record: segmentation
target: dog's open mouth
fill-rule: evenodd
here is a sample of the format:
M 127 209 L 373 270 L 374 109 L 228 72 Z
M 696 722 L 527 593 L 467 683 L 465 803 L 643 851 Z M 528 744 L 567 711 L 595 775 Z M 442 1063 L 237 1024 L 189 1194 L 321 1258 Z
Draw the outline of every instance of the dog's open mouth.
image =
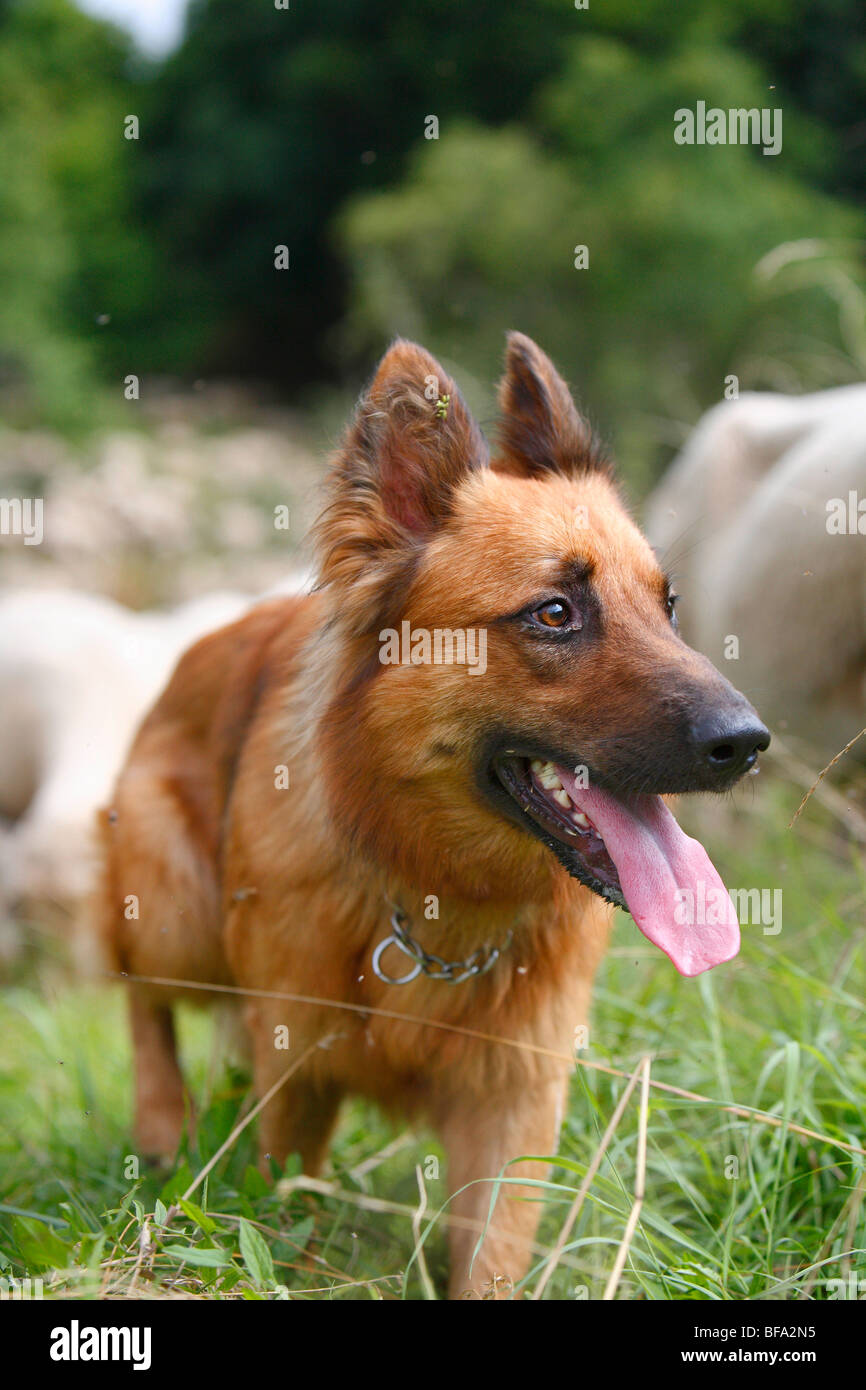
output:
M 701 843 L 685 835 L 660 795 L 617 796 L 594 785 L 581 785 L 587 779 L 555 762 L 511 756 L 494 760 L 493 773 L 520 810 L 522 822 L 554 852 L 569 873 L 606 900 L 629 910 L 643 934 L 666 953 L 682 975 L 692 976 L 734 957 L 740 946 L 739 928 L 733 903 Z
M 577 782 L 574 778 L 563 779 L 563 770 L 559 765 L 537 759 L 513 758 L 497 762 L 495 770 L 500 780 L 526 817 L 557 843 L 551 846 L 569 871 L 605 899 L 621 907 L 627 907 L 616 866 L 599 831 L 583 808 L 576 786 L 569 792 L 565 782 Z M 567 856 L 559 853 L 560 845 L 570 851 Z

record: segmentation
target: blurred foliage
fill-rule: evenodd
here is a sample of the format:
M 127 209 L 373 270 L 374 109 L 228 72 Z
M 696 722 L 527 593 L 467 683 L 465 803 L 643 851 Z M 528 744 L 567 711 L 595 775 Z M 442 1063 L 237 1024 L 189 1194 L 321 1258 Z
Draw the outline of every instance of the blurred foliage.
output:
M 816 123 L 785 109 L 783 153 L 774 157 L 748 146 L 677 146 L 672 139 L 672 112 L 680 106 L 762 106 L 778 102 L 755 64 L 727 48 L 681 47 L 650 64 L 620 40 L 590 35 L 568 45 L 563 72 L 537 95 L 534 128 L 454 126 L 416 153 L 407 180 L 396 189 L 353 201 L 341 219 L 340 236 L 355 275 L 347 338 L 352 351 L 367 350 L 400 328 L 460 362 L 469 362 L 491 377 L 501 356 L 503 328 L 518 327 L 538 338 L 567 370 L 593 415 L 644 478 L 677 440 L 675 427 L 723 395 L 726 375 L 737 374 L 741 387 L 800 390 L 855 378 L 866 366 L 852 351 L 857 340 L 841 330 L 839 305 L 818 279 L 803 277 L 785 293 L 754 272 L 759 261 L 781 244 L 820 236 L 826 258 L 860 275 L 855 239 L 864 226 L 858 210 L 818 190 L 808 176 L 831 154 L 832 141 Z M 575 269 L 576 246 L 588 247 L 589 269 Z
M 394 7 L 379 0 L 328 0 L 284 10 L 250 0 L 192 0 L 184 43 L 161 64 L 146 64 L 115 29 L 79 14 L 68 0 L 0 0 L 0 266 L 7 291 L 0 307 L 0 383 L 13 387 L 16 403 L 51 421 L 83 414 L 95 381 L 119 385 L 124 373 L 231 374 L 271 380 L 292 397 L 313 382 L 362 369 L 395 331 L 419 336 L 470 376 L 497 370 L 504 329 L 519 325 L 558 357 L 594 417 L 645 482 L 732 372 L 743 385 L 800 391 L 863 374 L 863 218 L 866 70 L 866 13 L 856 0 L 693 0 L 688 6 L 613 0 L 580 11 L 558 0 L 535 0 L 531 8 L 488 0 Z M 673 111 L 700 100 L 723 107 L 783 107 L 785 146 L 777 158 L 752 147 L 679 147 L 673 142 Z M 123 118 L 139 115 L 140 140 L 123 139 Z M 290 247 L 291 270 L 274 269 L 274 246 Z M 590 270 L 574 269 L 573 246 L 590 249 Z M 438 117 L 441 138 L 425 140 L 425 118 Z
M 244 0 L 192 0 L 186 41 L 166 64 L 148 96 L 142 194 L 145 218 L 156 228 L 172 262 L 170 292 L 191 332 L 200 331 L 196 348 L 205 366 L 263 373 L 297 386 L 319 375 L 329 366 L 327 328 L 342 316 L 345 296 L 345 269 L 329 242 L 328 225 L 348 195 L 389 185 L 400 179 L 407 151 L 422 137 L 425 116 L 431 112 L 443 119 L 468 114 L 492 124 L 520 114 L 536 88 L 558 65 L 557 33 L 563 28 L 558 0 L 541 0 L 529 24 L 525 9 L 492 0 L 441 0 L 433 12 L 421 5 L 395 6 L 388 0 L 322 0 L 286 11 Z M 290 274 L 274 270 L 274 246 L 290 247 Z
M 0 282 L 0 380 L 6 397 L 44 420 L 80 423 L 87 415 L 98 365 L 111 359 L 99 340 L 113 319 L 128 320 L 142 304 L 144 271 L 149 255 L 147 238 L 135 229 L 127 145 L 122 137 L 126 85 L 131 63 L 129 43 L 113 28 L 84 16 L 65 0 L 31 0 L 0 6 Z

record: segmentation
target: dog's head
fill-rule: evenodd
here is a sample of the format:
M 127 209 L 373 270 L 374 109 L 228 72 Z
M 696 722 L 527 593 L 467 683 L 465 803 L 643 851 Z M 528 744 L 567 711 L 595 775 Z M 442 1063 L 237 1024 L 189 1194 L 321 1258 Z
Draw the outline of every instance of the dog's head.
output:
M 456 890 L 482 897 L 549 890 L 552 857 L 596 894 L 630 909 L 642 930 L 688 975 L 735 954 L 739 936 L 726 894 L 720 918 L 689 934 L 673 921 L 683 891 L 725 892 L 703 849 L 681 833 L 661 794 L 729 789 L 753 764 L 770 737 L 746 699 L 676 634 L 675 596 L 649 545 L 626 512 L 609 471 L 553 364 L 529 338 L 511 334 L 501 392 L 500 448 L 493 460 L 455 385 L 437 362 L 412 343 L 398 341 L 386 354 L 333 466 L 331 501 L 318 527 L 322 580 L 335 665 L 335 692 L 320 735 L 330 799 L 335 818 L 381 860 L 405 873 L 425 892 Z

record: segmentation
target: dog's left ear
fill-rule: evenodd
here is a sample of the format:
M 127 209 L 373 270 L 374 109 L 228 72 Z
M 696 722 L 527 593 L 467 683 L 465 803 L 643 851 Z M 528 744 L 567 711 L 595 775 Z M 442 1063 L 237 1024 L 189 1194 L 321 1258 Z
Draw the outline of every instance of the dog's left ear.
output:
M 608 467 L 594 440 L 590 427 L 578 412 L 568 388 L 548 356 L 527 336 L 513 331 L 508 335 L 505 373 L 500 383 L 499 396 L 502 418 L 498 436 L 500 451 L 493 465 L 496 471 L 524 477 L 542 477 L 557 473 L 571 477 Z

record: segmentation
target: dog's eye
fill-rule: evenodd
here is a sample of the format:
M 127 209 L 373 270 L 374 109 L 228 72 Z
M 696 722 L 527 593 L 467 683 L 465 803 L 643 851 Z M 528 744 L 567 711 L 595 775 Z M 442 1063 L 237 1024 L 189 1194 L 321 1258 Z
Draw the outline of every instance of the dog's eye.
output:
M 675 609 L 680 597 L 678 594 L 672 592 L 668 594 L 665 603 L 666 611 L 673 626 L 677 627 L 677 618 Z
M 554 629 L 559 629 L 568 625 L 572 617 L 572 613 L 569 603 L 558 599 L 549 601 L 533 611 L 532 617 L 543 626 Z

